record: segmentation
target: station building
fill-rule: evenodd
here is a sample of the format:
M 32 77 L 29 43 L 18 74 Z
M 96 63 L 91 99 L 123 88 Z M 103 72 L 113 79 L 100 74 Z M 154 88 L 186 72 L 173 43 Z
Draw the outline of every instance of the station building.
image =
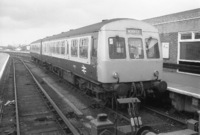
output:
M 142 20 L 153 25 L 159 30 L 162 47 L 163 49 L 164 67 L 170 66 L 172 71 L 175 71 L 194 74 L 200 74 L 200 69 L 199 71 L 200 63 L 200 8 L 196 9 L 195 9 L 187 11 L 171 14 L 153 18 Z

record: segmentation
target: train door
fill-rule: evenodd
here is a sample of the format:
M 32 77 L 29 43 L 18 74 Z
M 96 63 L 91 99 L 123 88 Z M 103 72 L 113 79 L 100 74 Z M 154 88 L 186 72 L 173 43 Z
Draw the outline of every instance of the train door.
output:
M 92 50 L 91 57 L 91 64 L 96 66 L 97 64 L 97 38 L 92 38 L 92 44 L 90 45 L 92 45 L 91 49 L 92 47 L 91 52 Z

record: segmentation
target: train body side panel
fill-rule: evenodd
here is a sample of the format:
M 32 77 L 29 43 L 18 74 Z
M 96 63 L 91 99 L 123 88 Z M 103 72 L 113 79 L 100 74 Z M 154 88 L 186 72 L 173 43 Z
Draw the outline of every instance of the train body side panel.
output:
M 64 59 L 52 57 L 51 56 L 47 56 L 43 55 L 43 60 L 48 63 L 53 65 L 54 67 L 58 67 L 66 71 L 68 71 L 72 72 L 77 75 L 87 79 L 96 81 L 97 80 L 96 71 L 96 67 L 95 67 L 91 65 L 81 63 L 77 62 Z

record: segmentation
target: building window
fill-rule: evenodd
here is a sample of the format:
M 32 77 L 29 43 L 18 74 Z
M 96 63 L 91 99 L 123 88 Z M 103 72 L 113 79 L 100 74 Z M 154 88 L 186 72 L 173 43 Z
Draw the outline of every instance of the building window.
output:
M 180 53 L 179 57 L 180 61 L 189 61 L 198 62 L 196 61 L 200 62 L 200 40 L 199 42 L 200 36 L 200 32 L 188 32 L 186 33 L 180 33 L 180 37 L 181 37 L 179 42 L 180 48 L 179 53 L 180 51 Z M 188 39 L 190 38 L 189 42 L 188 40 L 185 41 L 186 37 Z
M 181 39 L 184 40 L 188 39 L 192 39 L 192 33 L 182 33 L 181 35 Z
M 200 50 L 200 32 L 187 32 L 188 35 L 191 35 L 187 38 L 192 37 L 188 40 L 182 39 L 182 35 L 186 34 L 184 33 L 179 33 L 180 38 L 179 41 L 179 48 L 178 52 L 179 50 L 178 62 L 179 64 L 190 65 L 199 66 L 200 64 L 200 52 L 199 54 Z M 191 68 L 192 69 L 179 69 L 179 71 L 184 72 L 191 73 L 200 74 L 200 72 L 198 71 L 196 71 Z
M 200 39 L 200 32 L 195 32 L 195 39 Z
M 180 42 L 180 59 L 183 60 L 196 61 L 200 61 L 200 52 L 199 54 L 200 50 L 200 42 Z

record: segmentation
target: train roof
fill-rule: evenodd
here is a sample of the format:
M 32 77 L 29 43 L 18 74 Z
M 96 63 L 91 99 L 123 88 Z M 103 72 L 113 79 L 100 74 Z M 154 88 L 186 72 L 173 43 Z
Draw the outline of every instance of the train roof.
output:
M 42 39 L 39 39 L 35 41 L 30 44 L 38 43 L 42 41 Z
M 101 22 L 90 25 L 76 29 L 71 30 L 66 32 L 62 32 L 62 33 L 51 36 L 41 39 L 38 40 L 31 43 L 31 44 L 33 43 L 37 43 L 43 41 L 48 41 L 57 39 L 61 39 L 67 37 L 75 36 L 76 35 L 80 35 L 88 33 L 98 32 L 103 26 L 109 23 L 121 20 L 133 20 L 135 19 L 123 18 L 115 18 L 117 19 L 103 20 Z

